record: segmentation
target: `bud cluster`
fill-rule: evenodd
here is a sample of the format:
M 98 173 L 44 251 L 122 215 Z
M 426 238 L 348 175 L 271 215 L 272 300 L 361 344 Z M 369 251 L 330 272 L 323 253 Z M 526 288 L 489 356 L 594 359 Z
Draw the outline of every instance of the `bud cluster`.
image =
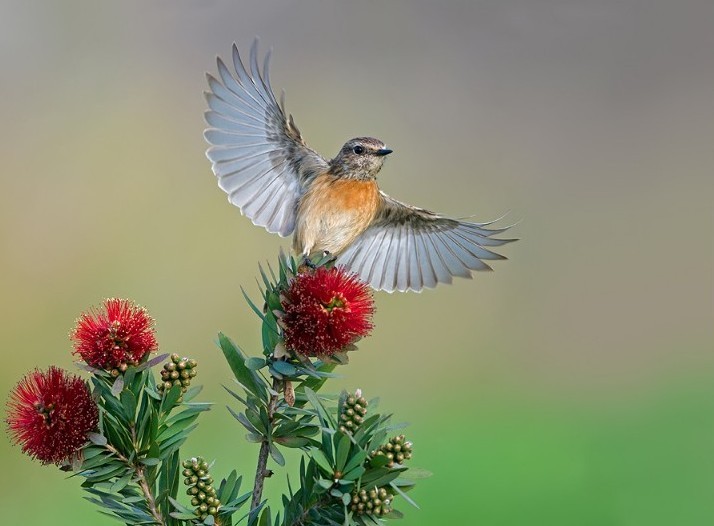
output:
M 201 457 L 195 457 L 183 462 L 184 484 L 190 487 L 185 491 L 191 497 L 191 505 L 195 507 L 195 515 L 203 521 L 209 515 L 217 515 L 220 502 L 216 495 L 215 488 L 212 486 L 213 480 L 208 471 L 209 467 L 207 462 Z
M 412 459 L 412 443 L 405 440 L 405 435 L 401 435 L 390 438 L 388 442 L 371 453 L 371 457 L 373 458 L 379 455 L 385 455 L 388 459 L 386 466 L 390 468 L 394 466 L 395 463 L 402 464 L 404 460 Z
M 357 515 L 367 515 L 382 516 L 392 512 L 392 502 L 394 495 L 384 487 L 378 488 L 375 487 L 369 490 L 362 489 L 358 491 L 356 489 L 352 495 L 350 507 L 351 511 Z
M 366 414 L 368 402 L 362 395 L 361 389 L 357 389 L 354 394 L 349 394 L 345 400 L 339 418 L 339 430 L 345 433 L 355 433 L 362 423 Z
M 163 370 L 161 370 L 161 382 L 157 385 L 157 389 L 161 392 L 169 391 L 174 386 L 181 386 L 181 392 L 185 394 L 190 384 L 192 378 L 196 376 L 197 361 L 191 358 L 181 357 L 175 353 L 170 356 L 170 361 L 164 364 Z M 182 398 L 179 398 L 178 402 L 182 402 Z

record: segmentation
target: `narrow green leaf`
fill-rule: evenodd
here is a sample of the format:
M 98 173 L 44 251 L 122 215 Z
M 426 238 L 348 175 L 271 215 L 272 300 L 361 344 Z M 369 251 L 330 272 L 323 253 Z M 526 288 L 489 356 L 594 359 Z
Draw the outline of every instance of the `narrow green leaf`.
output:
M 120 400 L 124 409 L 124 413 L 128 421 L 133 421 L 135 417 L 136 413 L 137 400 L 134 394 L 129 390 L 123 390 L 120 394 Z
M 239 413 L 235 411 L 230 407 L 226 405 L 226 407 L 233 417 L 237 420 L 251 433 L 262 436 L 261 434 L 251 423 L 245 416 L 243 413 Z
M 87 434 L 87 438 L 94 444 L 101 446 L 106 446 L 108 442 L 106 437 L 100 434 L 92 432 L 91 432 Z
M 396 492 L 406 500 L 409 504 L 418 509 L 420 509 L 416 502 L 407 495 L 400 487 L 396 485 L 392 482 L 390 485 Z
M 279 437 L 272 439 L 277 443 L 285 447 L 295 448 L 299 448 L 307 446 L 311 443 L 310 439 L 302 437 L 292 436 L 288 436 L 284 437 Z
M 114 460 L 113 454 L 108 454 L 106 455 L 98 455 L 88 459 L 84 460 L 80 469 L 82 471 L 90 470 L 101 466 L 109 462 Z
M 258 308 L 250 298 L 247 293 L 241 286 L 241 290 L 244 297 L 250 307 L 262 321 L 265 321 L 265 316 L 262 311 L 263 310 L 258 309 Z
M 267 389 L 262 379 L 255 372 L 248 369 L 245 365 L 246 357 L 242 352 L 231 340 L 221 333 L 219 333 L 219 345 L 237 381 L 247 389 L 251 393 L 263 401 L 267 402 L 268 398 L 267 393 Z
M 365 472 L 367 470 L 362 466 L 356 466 L 356 467 L 344 473 L 341 480 L 352 481 L 359 479 Z
M 276 463 L 281 466 L 285 466 L 285 459 L 281 452 L 279 450 L 275 445 L 271 443 L 269 451 L 271 456 Z
M 165 354 L 158 355 L 136 367 L 136 371 L 142 371 L 152 367 L 159 364 L 165 360 L 169 357 L 169 353 L 163 353 Z
M 363 465 L 363 464 L 367 457 L 367 453 L 361 449 L 356 449 L 353 453 L 346 465 L 345 464 L 343 472 L 349 472 L 356 467 Z
M 272 367 L 276 370 L 281 374 L 287 376 L 295 376 L 298 372 L 297 368 L 293 365 L 289 363 L 282 360 L 277 360 L 272 363 Z
M 186 393 L 183 394 L 184 403 L 190 402 L 193 399 L 202 391 L 203 387 L 203 385 L 197 385 L 189 388 Z
M 318 413 L 319 416 L 324 426 L 333 429 L 337 427 L 331 415 L 327 411 L 313 390 L 305 386 L 305 394 L 308 399 Z
M 370 459 L 370 468 L 382 468 L 388 464 L 391 460 L 384 454 L 379 453 Z
M 124 380 L 123 376 L 119 375 L 116 379 L 112 385 L 111 390 L 111 394 L 116 397 L 117 397 L 124 387 Z
M 327 479 L 321 478 L 317 480 L 317 484 L 323 488 L 328 489 L 333 485 L 333 481 Z
M 264 358 L 258 357 L 251 357 L 245 360 L 245 367 L 253 371 L 256 371 L 266 366 L 266 362 Z
M 309 454 L 314 461 L 328 474 L 333 474 L 334 470 L 330 462 L 327 458 L 322 450 L 317 448 L 313 448 L 309 450 Z
M 411 467 L 403 473 L 402 472 L 402 477 L 408 479 L 415 480 L 424 479 L 432 476 L 434 474 L 426 469 L 418 468 Z
M 110 490 L 113 493 L 117 493 L 126 487 L 130 482 L 133 475 L 133 472 L 130 471 L 120 478 L 111 485 Z
M 164 392 L 160 410 L 161 413 L 168 413 L 177 403 L 178 399 L 181 395 L 181 386 L 177 385 L 173 385 L 168 392 Z
M 337 433 L 336 436 L 338 437 L 336 446 L 335 451 L 335 467 L 336 471 L 342 472 L 346 464 L 350 449 L 351 449 L 351 443 L 350 439 L 348 435 L 343 433 Z

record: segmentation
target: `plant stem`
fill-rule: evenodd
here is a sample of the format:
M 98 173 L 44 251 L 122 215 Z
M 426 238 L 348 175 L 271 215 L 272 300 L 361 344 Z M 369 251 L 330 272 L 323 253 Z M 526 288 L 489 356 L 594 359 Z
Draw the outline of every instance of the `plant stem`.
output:
M 272 471 L 267 469 L 267 463 L 270 447 L 270 442 L 268 437 L 264 437 L 260 447 L 253 491 L 251 503 L 251 511 L 255 509 L 259 506 L 261 501 L 265 478 L 272 476 Z M 275 378 L 273 380 L 273 390 L 275 394 L 271 395 L 268 407 L 268 415 L 269 427 L 268 432 L 270 433 L 278 400 L 278 391 L 281 383 Z
M 156 504 L 155 498 L 152 492 L 145 475 L 143 466 L 139 464 L 135 464 L 130 461 L 113 446 L 110 444 L 106 444 L 104 448 L 116 455 L 118 459 L 134 470 L 137 478 L 137 482 L 143 493 L 146 503 L 151 514 L 158 524 L 165 526 L 166 522 Z
M 135 469 L 139 485 L 141 488 L 152 516 L 156 519 L 159 524 L 165 525 L 166 523 L 156 504 L 154 496 L 144 474 L 144 467 L 137 465 Z

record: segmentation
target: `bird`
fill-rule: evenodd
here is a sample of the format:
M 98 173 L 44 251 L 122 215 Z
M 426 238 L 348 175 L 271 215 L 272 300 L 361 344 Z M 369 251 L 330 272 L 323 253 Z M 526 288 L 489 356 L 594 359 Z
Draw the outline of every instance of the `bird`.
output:
M 203 134 L 209 146 L 206 152 L 219 186 L 228 196 L 228 200 L 255 224 L 283 237 L 293 235 L 293 251 L 308 263 L 313 255 L 329 256 L 336 266 L 344 266 L 374 289 L 389 292 L 421 291 L 441 283 L 451 283 L 453 277 L 472 278 L 472 271 L 492 270 L 485 261 L 508 259 L 491 249 L 516 240 L 494 237 L 511 227 L 492 228 L 493 221 L 478 223 L 448 217 L 398 201 L 379 189 L 377 177 L 386 159 L 393 151 L 381 140 L 371 137 L 359 137 L 348 140 L 333 159 L 326 159 L 307 145 L 292 116 L 286 112 L 284 90 L 278 102 L 271 86 L 269 71 L 271 50 L 265 54 L 261 69 L 258 59 L 258 39 L 254 39 L 248 60 L 244 63 L 236 44 L 232 47 L 232 70 L 217 56 L 217 76 L 206 73 L 209 90 L 204 93 L 209 108 L 204 115 L 208 127 Z

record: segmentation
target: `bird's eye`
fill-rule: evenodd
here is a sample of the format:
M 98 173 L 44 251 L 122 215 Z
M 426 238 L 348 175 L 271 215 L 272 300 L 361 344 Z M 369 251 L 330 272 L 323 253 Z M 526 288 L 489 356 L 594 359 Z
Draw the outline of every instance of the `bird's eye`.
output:
M 353 152 L 356 154 L 362 154 L 364 153 L 364 149 L 363 147 L 358 145 L 353 148 Z

